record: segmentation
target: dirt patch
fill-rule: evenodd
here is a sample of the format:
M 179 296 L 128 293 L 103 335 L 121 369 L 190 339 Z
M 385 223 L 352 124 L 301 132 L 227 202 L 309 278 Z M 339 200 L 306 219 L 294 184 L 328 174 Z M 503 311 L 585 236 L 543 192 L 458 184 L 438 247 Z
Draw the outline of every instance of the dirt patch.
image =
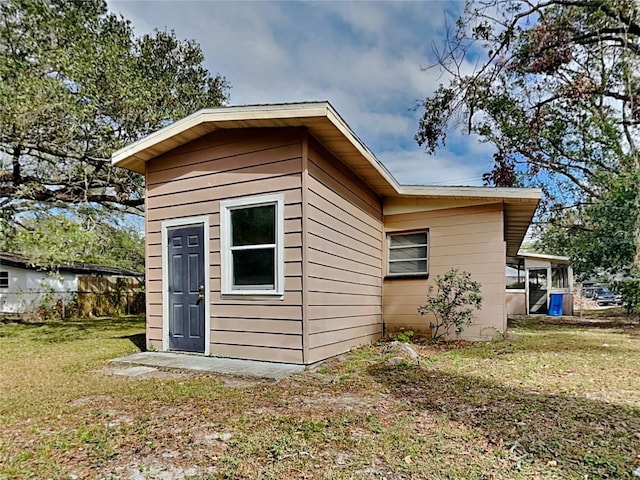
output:
M 176 452 L 165 452 L 160 459 L 153 457 L 141 458 L 134 461 L 129 465 L 119 467 L 112 472 L 117 478 L 121 478 L 129 480 L 183 480 L 215 474 L 216 470 L 215 466 L 199 468 L 191 466 L 177 466 L 172 464 L 172 460 L 179 454 Z
M 293 400 L 305 406 L 316 406 L 325 409 L 364 410 L 368 410 L 374 407 L 380 406 L 380 399 L 369 395 L 365 395 L 351 394 L 347 393 L 338 395 L 334 395 L 326 393 L 320 393 L 313 396 L 299 396 Z
M 573 316 L 553 317 L 549 316 L 540 318 L 538 322 L 545 325 L 570 326 L 593 328 L 638 328 L 638 320 L 624 315 L 599 316 Z
M 264 380 L 256 379 L 252 379 L 244 377 L 238 377 L 226 376 L 222 375 L 221 379 L 225 386 L 233 388 L 246 388 L 253 387 L 262 383 L 264 383 Z
M 96 395 L 94 396 L 90 396 L 80 397 L 69 402 L 70 406 L 76 407 L 80 407 L 93 404 L 98 404 L 106 402 L 109 400 L 109 397 L 105 395 Z

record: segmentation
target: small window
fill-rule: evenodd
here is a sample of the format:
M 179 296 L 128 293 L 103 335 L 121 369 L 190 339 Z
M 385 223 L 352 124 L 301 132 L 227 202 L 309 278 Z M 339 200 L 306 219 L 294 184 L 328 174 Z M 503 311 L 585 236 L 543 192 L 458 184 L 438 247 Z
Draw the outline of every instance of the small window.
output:
M 568 272 L 568 268 L 565 266 L 552 266 L 552 288 L 569 288 Z
M 425 275 L 428 273 L 427 250 L 428 240 L 427 231 L 422 232 L 417 232 L 398 234 L 389 234 L 387 238 L 388 248 L 388 276 L 417 275 Z
M 283 238 L 284 221 L 283 216 L 283 195 L 268 196 L 221 202 L 221 250 L 222 294 L 249 295 L 282 294 L 284 279 Z
M 525 273 L 524 264 L 523 260 L 520 260 L 516 262 L 510 262 L 506 264 L 505 279 L 506 277 L 506 289 L 525 289 Z
M 7 271 L 0 271 L 0 288 L 8 288 L 9 286 L 9 272 Z

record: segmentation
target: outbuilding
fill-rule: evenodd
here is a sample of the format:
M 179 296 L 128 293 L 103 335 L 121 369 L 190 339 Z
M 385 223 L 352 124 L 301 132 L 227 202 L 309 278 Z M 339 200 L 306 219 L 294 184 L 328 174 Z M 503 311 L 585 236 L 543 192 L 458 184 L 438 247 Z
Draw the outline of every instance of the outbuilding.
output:
M 72 301 L 76 295 L 90 294 L 99 295 L 102 291 L 94 292 L 90 287 L 100 283 L 114 283 L 119 279 L 129 280 L 135 284 L 142 283 L 143 274 L 129 269 L 81 262 L 75 262 L 59 265 L 54 268 L 49 265 L 42 265 L 22 255 L 9 252 L 0 252 L 0 314 L 21 314 L 31 312 L 42 306 L 59 303 L 63 306 Z
M 424 303 L 428 283 L 453 267 L 469 271 L 481 284 L 485 304 L 463 336 L 472 340 L 492 338 L 506 329 L 504 259 L 517 253 L 539 201 L 539 189 L 412 186 L 400 185 L 327 101 L 290 104 L 226 107 L 201 110 L 112 154 L 114 164 L 146 175 L 146 241 L 147 343 L 156 349 L 195 352 L 207 355 L 302 364 L 311 364 L 375 340 L 402 327 L 429 334 L 429 319 L 418 315 L 417 308 Z
M 506 267 L 506 298 L 508 315 L 548 314 L 561 315 L 573 315 L 573 298 L 574 290 L 573 271 L 568 257 L 536 253 L 521 252 L 517 255 L 508 257 Z

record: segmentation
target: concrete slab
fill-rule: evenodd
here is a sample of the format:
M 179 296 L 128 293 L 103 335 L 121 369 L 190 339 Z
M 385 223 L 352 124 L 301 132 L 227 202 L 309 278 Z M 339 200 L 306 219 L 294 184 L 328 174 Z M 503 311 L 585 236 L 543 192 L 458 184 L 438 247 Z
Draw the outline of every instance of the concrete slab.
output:
M 157 368 L 150 367 L 146 366 L 133 366 L 135 367 L 130 367 L 113 371 L 112 373 L 115 375 L 134 377 L 134 376 L 138 376 L 158 371 Z
M 298 372 L 304 371 L 305 367 L 301 365 L 244 360 L 165 352 L 142 352 L 111 360 L 112 363 L 143 365 L 151 367 L 171 368 L 243 376 L 278 379 L 284 378 Z

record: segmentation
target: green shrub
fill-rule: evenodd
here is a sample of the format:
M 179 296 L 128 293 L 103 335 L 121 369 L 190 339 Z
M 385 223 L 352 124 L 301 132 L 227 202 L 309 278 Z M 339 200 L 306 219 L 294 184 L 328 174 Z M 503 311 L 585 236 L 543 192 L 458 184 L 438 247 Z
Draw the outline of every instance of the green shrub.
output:
M 396 341 L 398 341 L 404 343 L 411 343 L 412 339 L 415 334 L 415 332 L 411 330 L 404 329 L 402 326 L 399 331 L 392 338 Z
M 437 288 L 435 292 L 432 285 L 428 286 L 427 300 L 424 306 L 418 308 L 419 315 L 433 314 L 435 320 L 430 323 L 433 341 L 438 341 L 450 335 L 452 328 L 458 336 L 465 328 L 471 324 L 473 316 L 473 309 L 479 310 L 483 302 L 480 293 L 481 283 L 471 280 L 470 272 L 462 271 L 453 268 L 444 274 L 437 276 L 435 280 Z
M 614 285 L 614 291 L 622 296 L 622 302 L 627 314 L 640 314 L 640 280 L 636 279 L 631 279 L 618 282 Z

